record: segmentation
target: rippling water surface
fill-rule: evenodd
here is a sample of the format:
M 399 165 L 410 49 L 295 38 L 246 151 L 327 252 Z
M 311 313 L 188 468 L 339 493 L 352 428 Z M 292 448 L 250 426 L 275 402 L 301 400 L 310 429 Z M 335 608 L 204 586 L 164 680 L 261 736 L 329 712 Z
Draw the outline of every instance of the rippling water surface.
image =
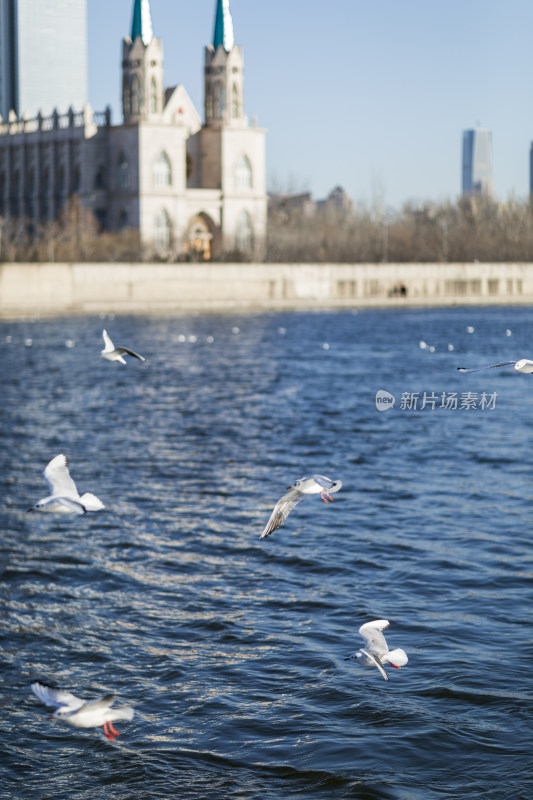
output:
M 2 394 L 1 547 L 4 650 L 0 748 L 3 798 L 239 800 L 291 798 L 499 798 L 531 798 L 532 552 L 533 377 L 502 369 L 463 375 L 456 368 L 533 355 L 533 319 L 529 308 L 455 309 L 155 317 L 80 318 L 0 323 Z M 89 697 L 110 691 L 137 709 L 133 722 L 117 724 L 122 736 L 109 743 L 100 729 L 79 732 L 52 721 L 28 688 L 35 678 Z M 25 513 L 28 507 L 47 493 L 41 470 L 57 453 L 66 452 L 79 490 L 96 493 L 108 507 L 103 512 L 81 516 Z M 356 629 L 372 618 L 389 618 L 388 644 L 406 649 L 410 663 L 384 681 L 377 671 L 343 659 L 362 644 Z M 344 481 L 332 505 L 307 497 L 269 539 L 258 540 L 275 502 L 294 479 L 318 472 Z M 98 360 L 104 324 L 114 339 L 148 356 L 145 365 L 130 358 L 126 367 Z M 474 408 L 442 409 L 452 393 L 470 392 Z M 376 391 L 392 392 L 397 402 L 386 413 L 376 410 Z M 419 392 L 418 409 L 404 407 Z M 493 405 L 482 409 L 483 392 Z

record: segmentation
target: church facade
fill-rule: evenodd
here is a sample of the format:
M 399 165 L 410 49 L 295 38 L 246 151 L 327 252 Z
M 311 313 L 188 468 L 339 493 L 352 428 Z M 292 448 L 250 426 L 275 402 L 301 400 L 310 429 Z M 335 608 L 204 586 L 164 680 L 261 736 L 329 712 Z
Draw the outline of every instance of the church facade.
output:
M 267 215 L 265 148 L 265 130 L 249 124 L 244 111 L 243 50 L 235 44 L 228 0 L 217 0 L 213 42 L 205 48 L 204 79 L 204 121 L 183 86 L 164 88 L 162 41 L 153 36 L 149 0 L 135 0 L 131 33 L 122 43 L 122 125 L 111 125 L 110 112 L 94 113 L 87 105 L 81 112 L 55 113 L 50 117 L 18 118 L 12 111 L 7 120 L 0 120 L 0 218 L 26 220 L 33 230 L 60 216 L 69 199 L 76 195 L 84 208 L 92 212 L 102 230 L 119 231 L 129 228 L 138 229 L 142 241 L 163 257 L 207 260 L 233 253 L 260 260 L 263 254 Z

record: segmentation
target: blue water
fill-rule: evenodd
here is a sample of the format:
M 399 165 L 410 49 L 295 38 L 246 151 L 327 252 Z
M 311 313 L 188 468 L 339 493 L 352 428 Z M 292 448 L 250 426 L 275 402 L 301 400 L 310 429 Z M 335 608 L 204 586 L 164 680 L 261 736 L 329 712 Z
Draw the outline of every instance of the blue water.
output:
M 533 377 L 502 369 L 463 375 L 456 368 L 533 355 L 533 319 L 529 308 L 453 309 L 155 317 L 78 318 L 0 323 L 2 374 L 1 542 L 3 633 L 0 762 L 2 798 L 81 800 L 107 799 L 274 800 L 281 798 L 353 798 L 415 800 L 438 798 L 532 798 L 531 730 L 533 653 L 532 616 Z M 122 735 L 111 744 L 99 729 L 80 732 L 56 723 L 28 689 L 37 678 L 90 698 L 109 691 L 137 710 L 133 722 L 116 723 Z M 41 470 L 59 452 L 67 453 L 78 488 L 101 497 L 107 510 L 82 516 L 25 513 L 47 491 Z M 390 680 L 343 658 L 361 645 L 358 626 L 374 617 L 390 619 L 387 642 L 408 652 L 409 662 L 402 670 L 388 669 Z M 270 538 L 258 540 L 274 504 L 292 480 L 317 472 L 344 481 L 332 504 L 307 497 Z M 104 325 L 114 339 L 146 355 L 146 364 L 130 359 L 125 367 L 98 359 Z M 475 408 L 443 409 L 439 402 L 468 391 Z M 397 400 L 389 411 L 376 410 L 376 391 L 389 391 Z M 440 401 L 420 408 L 424 392 Z M 403 407 L 418 392 L 419 409 Z M 480 407 L 482 393 L 492 398 L 492 407 Z

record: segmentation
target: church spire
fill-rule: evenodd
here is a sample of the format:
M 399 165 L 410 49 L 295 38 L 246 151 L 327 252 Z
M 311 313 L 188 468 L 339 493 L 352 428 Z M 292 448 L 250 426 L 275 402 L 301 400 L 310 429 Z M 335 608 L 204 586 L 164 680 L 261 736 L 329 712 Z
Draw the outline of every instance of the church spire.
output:
M 234 43 L 233 26 L 229 8 L 229 0 L 216 0 L 216 10 L 213 42 L 205 48 L 204 78 L 205 82 L 205 122 L 207 127 L 246 127 L 247 121 L 244 112 L 244 68 L 242 48 Z
M 225 51 L 228 53 L 232 50 L 234 43 L 234 37 L 232 20 L 229 8 L 229 0 L 217 0 L 215 23 L 213 39 L 213 45 L 215 52 L 219 45 L 223 45 Z
M 131 37 L 123 38 L 122 57 L 122 69 L 123 87 L 122 94 L 124 121 L 127 124 L 159 119 L 164 106 L 163 69 L 163 53 L 161 40 L 153 36 L 149 0 L 134 0 L 131 33 Z
M 137 37 L 141 37 L 142 41 L 145 46 L 149 45 L 153 38 L 153 33 L 150 10 L 149 0 L 134 0 L 133 16 L 132 21 L 131 39 L 133 43 Z

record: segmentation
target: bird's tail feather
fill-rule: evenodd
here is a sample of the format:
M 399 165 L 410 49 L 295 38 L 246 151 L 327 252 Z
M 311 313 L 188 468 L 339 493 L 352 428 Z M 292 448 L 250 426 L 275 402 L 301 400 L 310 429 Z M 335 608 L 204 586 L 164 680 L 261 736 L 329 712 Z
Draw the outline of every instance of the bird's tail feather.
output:
M 384 656 L 382 656 L 382 661 L 388 661 L 393 666 L 397 668 L 401 667 L 408 663 L 408 659 L 407 655 L 403 649 L 398 648 L 394 650 L 389 652 Z

